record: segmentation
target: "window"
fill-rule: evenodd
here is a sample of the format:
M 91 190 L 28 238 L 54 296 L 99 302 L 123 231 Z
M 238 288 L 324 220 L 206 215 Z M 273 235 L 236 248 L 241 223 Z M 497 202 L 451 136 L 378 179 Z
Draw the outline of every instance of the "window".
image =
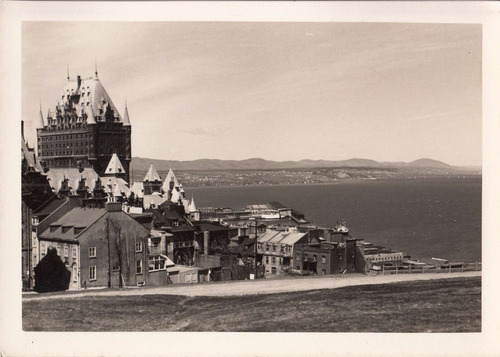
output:
M 323 256 L 321 258 L 321 263 L 325 264 L 326 262 L 326 258 L 327 257 Z
M 113 264 L 112 271 L 119 271 L 120 269 L 119 265 L 118 264 L 115 264 L 114 266 Z
M 96 256 L 96 247 L 90 247 L 89 250 L 89 258 L 97 257 Z
M 69 249 L 68 244 L 65 244 L 64 249 L 64 257 L 68 257 L 69 255 Z
M 149 271 L 156 271 L 164 269 L 165 264 L 165 260 L 163 257 L 159 256 L 154 256 L 150 258 L 149 263 Z
M 73 269 L 73 282 L 77 282 L 78 278 L 78 267 L 75 265 L 74 264 L 72 271 Z
M 296 256 L 296 260 L 299 261 L 301 260 L 301 257 L 298 253 Z
M 90 266 L 89 269 L 89 280 L 91 281 L 96 280 L 96 266 Z
M 136 242 L 135 245 L 135 250 L 138 254 L 138 252 L 142 252 L 143 248 L 142 242 Z
M 269 256 L 266 256 L 266 260 L 265 258 L 266 264 L 269 264 Z
M 142 275 L 142 260 L 138 260 L 137 262 L 136 260 L 136 274 L 140 275 L 141 273 Z
M 273 257 L 271 257 L 271 263 L 274 264 L 276 263 L 276 259 L 273 255 Z
M 322 269 L 322 274 L 325 275 L 326 275 L 326 270 L 324 269 Z
M 78 248 L 74 247 L 72 249 L 72 256 L 73 258 L 77 258 L 77 249 Z

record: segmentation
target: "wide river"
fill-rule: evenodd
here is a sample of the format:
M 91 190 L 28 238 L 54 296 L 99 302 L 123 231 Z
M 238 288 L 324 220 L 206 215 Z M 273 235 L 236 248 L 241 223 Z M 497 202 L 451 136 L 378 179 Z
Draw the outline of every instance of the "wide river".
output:
M 203 187 L 186 189 L 187 198 L 193 196 L 198 207 L 228 207 L 239 208 L 251 204 L 278 201 L 305 214 L 306 218 L 318 226 L 331 227 L 339 220 L 345 220 L 353 238 L 359 238 L 403 252 L 426 261 L 434 257 L 445 258 L 451 261 L 464 261 L 468 262 L 481 261 L 481 177 L 450 178 L 442 177 L 429 178 L 349 181 L 329 184 L 306 185 L 258 186 L 232 187 Z

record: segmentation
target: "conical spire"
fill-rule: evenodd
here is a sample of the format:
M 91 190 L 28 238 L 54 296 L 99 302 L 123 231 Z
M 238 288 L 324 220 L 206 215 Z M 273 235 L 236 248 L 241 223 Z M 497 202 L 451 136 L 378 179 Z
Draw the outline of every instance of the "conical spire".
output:
M 123 120 L 123 126 L 131 126 L 131 125 L 128 112 L 127 104 L 125 101 L 125 108 Z
M 195 212 L 197 211 L 196 206 L 194 200 L 194 198 L 192 198 L 189 206 L 189 212 Z
M 170 183 L 173 182 L 173 187 L 178 187 L 179 185 L 179 183 L 176 178 L 171 168 L 170 168 L 166 178 L 162 187 L 165 192 L 169 192 L 167 191 L 171 190 Z
M 37 129 L 46 127 L 45 126 L 45 124 L 42 112 L 41 105 L 40 103 L 40 109 L 38 121 L 37 120 L 36 127 Z
M 177 203 L 181 200 L 181 196 L 179 191 L 176 189 L 174 189 L 172 193 L 171 202 L 176 203 Z
M 87 124 L 96 124 L 95 116 L 94 114 L 93 107 L 91 104 L 89 109 L 88 107 L 87 120 Z
M 156 169 L 152 163 L 146 175 L 143 180 L 144 181 L 154 182 L 155 181 L 161 181 L 161 179 Z
M 105 175 L 108 176 L 124 176 L 126 173 L 116 153 L 113 153 L 113 154 L 109 162 L 105 171 Z

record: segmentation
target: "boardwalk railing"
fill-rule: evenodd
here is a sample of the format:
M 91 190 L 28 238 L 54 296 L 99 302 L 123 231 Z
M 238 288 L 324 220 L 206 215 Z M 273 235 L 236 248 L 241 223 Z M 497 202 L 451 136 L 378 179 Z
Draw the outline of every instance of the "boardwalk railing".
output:
M 482 263 L 478 262 L 472 263 L 466 263 L 460 266 L 417 266 L 400 266 L 380 267 L 380 270 L 370 269 L 368 275 L 383 275 L 402 274 L 437 273 L 443 274 L 447 273 L 451 274 L 452 273 L 460 272 L 481 271 L 482 269 Z

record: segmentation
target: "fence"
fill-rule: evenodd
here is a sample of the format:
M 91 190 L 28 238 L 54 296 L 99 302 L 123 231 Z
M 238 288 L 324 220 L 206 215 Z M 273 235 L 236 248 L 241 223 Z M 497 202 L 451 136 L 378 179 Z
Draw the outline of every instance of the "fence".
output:
M 421 266 L 423 267 L 415 266 L 400 266 L 380 267 L 381 270 L 376 270 L 370 269 L 368 275 L 381 275 L 404 274 L 414 274 L 441 273 L 439 274 L 448 273 L 478 271 L 482 271 L 482 263 L 478 262 L 473 263 L 467 263 L 460 266 Z

